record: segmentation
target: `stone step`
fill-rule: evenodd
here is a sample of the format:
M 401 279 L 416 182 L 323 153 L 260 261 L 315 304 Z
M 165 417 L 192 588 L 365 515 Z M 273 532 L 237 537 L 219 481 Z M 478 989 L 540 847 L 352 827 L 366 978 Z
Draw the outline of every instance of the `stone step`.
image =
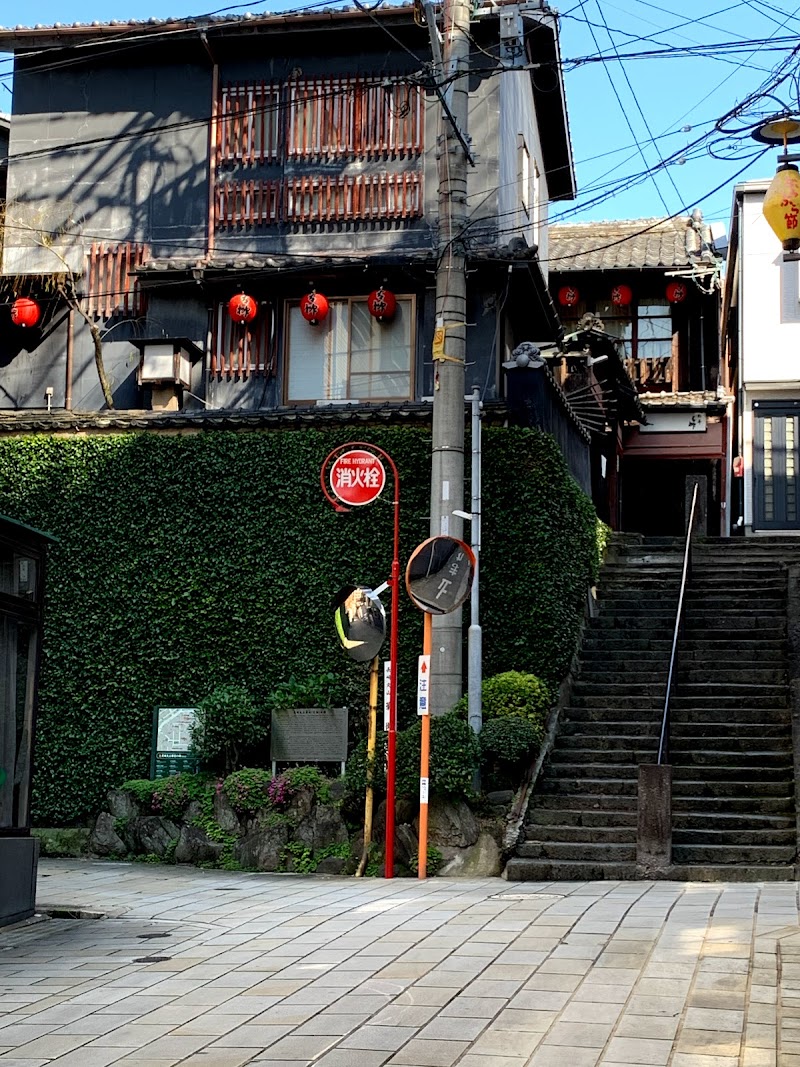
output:
M 597 829 L 622 829 L 635 832 L 638 818 L 636 810 L 627 811 L 594 809 L 585 810 L 582 806 L 574 808 L 565 807 L 551 808 L 539 806 L 534 800 L 534 805 L 529 810 L 525 824 L 526 830 L 536 831 L 546 827 Z
M 753 686 L 749 692 L 740 694 L 711 693 L 686 695 L 682 692 L 674 696 L 671 701 L 671 707 L 676 710 L 696 710 L 701 706 L 703 710 L 726 709 L 745 710 L 786 708 L 788 700 L 786 686 Z M 626 698 L 615 698 L 615 704 L 618 700 Z M 584 700 L 593 699 L 585 696 Z
M 733 684 L 760 684 L 786 686 L 786 670 L 780 666 L 765 667 L 761 666 L 743 666 L 740 659 L 738 666 L 725 669 L 714 663 L 706 667 L 696 665 L 692 660 L 682 667 L 679 661 L 678 676 L 678 688 L 692 684 L 712 684 L 718 687 L 729 682 Z M 759 662 L 755 656 L 753 662 Z
M 587 777 L 552 777 L 547 774 L 541 784 L 541 793 L 567 795 L 574 798 L 580 795 L 587 795 L 604 794 L 610 796 L 628 796 L 636 799 L 638 787 L 638 768 L 635 776 L 614 778 L 608 777 L 591 778 Z
M 581 745 L 572 746 L 564 744 L 560 738 L 549 756 L 551 765 L 561 767 L 565 764 L 580 763 L 604 764 L 610 768 L 615 767 L 619 764 L 631 764 L 652 763 L 657 752 L 659 738 L 654 735 L 649 743 L 634 745 L 628 740 L 624 740 L 619 747 L 604 747 L 587 745 L 586 738 Z
M 736 778 L 730 771 L 717 777 L 711 776 L 708 770 L 704 768 L 702 778 L 698 774 L 696 768 L 686 768 L 687 772 L 691 770 L 692 775 L 676 773 L 684 769 L 673 767 L 673 801 L 685 797 L 695 800 L 699 797 L 734 797 L 759 801 L 763 798 L 793 797 L 794 783 L 791 778 L 763 780 L 763 776 L 756 778 L 749 778 L 744 776 L 741 770 L 736 771 Z
M 540 841 L 542 842 L 524 841 L 517 846 L 517 854 L 520 858 L 543 859 L 559 861 L 600 862 L 604 863 L 627 862 L 636 862 L 636 842 L 627 844 L 607 843 Z
M 695 753 L 706 751 L 752 754 L 758 759 L 757 750 L 780 753 L 785 760 L 787 756 L 793 756 L 793 748 L 791 734 L 787 727 L 773 727 L 771 734 L 767 734 L 769 727 L 763 724 L 759 725 L 749 736 L 743 736 L 739 724 L 733 723 L 728 729 L 720 730 L 720 724 L 715 724 L 714 728 L 709 728 L 705 734 L 688 734 L 685 730 L 677 731 L 670 735 L 670 751 L 675 763 L 684 763 Z
M 776 642 L 774 646 L 762 642 L 759 648 L 750 650 L 745 654 L 744 650 L 739 645 L 735 651 L 739 653 L 734 658 L 730 644 L 717 650 L 697 648 L 688 648 L 682 641 L 679 655 L 680 663 L 705 664 L 720 669 L 724 669 L 729 666 L 734 669 L 750 662 L 760 662 L 783 666 L 786 654 L 785 647 L 785 642 Z
M 682 795 L 673 791 L 673 814 L 676 819 L 685 815 L 702 813 L 705 818 L 710 814 L 743 815 L 747 816 L 774 815 L 792 816 L 794 809 L 794 789 L 782 796 L 756 796 L 755 800 L 749 796 L 724 796 L 708 794 L 702 795 L 694 795 L 689 792 Z M 694 783 L 702 788 L 705 783 Z
M 637 811 L 636 790 L 626 795 L 582 792 L 578 794 L 536 792 L 532 801 L 536 806 L 536 810 L 547 809 L 561 812 L 572 811 L 579 813 L 613 814 L 626 813 L 635 815 Z
M 595 756 L 606 754 L 610 757 L 618 758 L 620 754 L 631 753 L 647 748 L 647 742 L 658 737 L 659 731 L 655 723 L 646 735 L 632 736 L 621 736 L 615 732 L 588 734 L 582 732 L 566 733 L 559 731 L 554 751 L 574 752 L 575 756 L 580 752 L 594 752 Z
M 796 833 L 796 817 L 792 814 L 763 814 L 740 812 L 718 812 L 699 811 L 695 812 L 674 812 L 673 824 L 675 833 L 679 831 L 683 834 L 696 831 L 720 833 L 730 832 L 736 835 L 742 831 L 759 831 L 764 830 Z
M 690 846 L 727 846 L 731 847 L 748 846 L 779 846 L 796 849 L 797 836 L 795 827 L 778 828 L 773 826 L 761 829 L 746 829 L 740 828 L 721 830 L 708 823 L 703 827 L 689 828 L 673 827 L 673 845 Z
M 766 864 L 791 864 L 795 862 L 797 850 L 795 844 L 787 845 L 758 845 L 734 847 L 726 845 L 717 845 L 707 844 L 702 846 L 688 845 L 673 845 L 672 858 L 675 864 L 697 865 L 704 864 L 721 865 Z
M 600 843 L 636 845 L 637 826 L 623 826 L 613 825 L 601 827 L 591 827 L 584 824 L 575 825 L 565 824 L 533 824 L 527 823 L 524 830 L 524 840 L 534 843 L 549 842 L 602 844 Z
M 769 865 L 755 864 L 733 865 L 697 864 L 673 864 L 666 875 L 671 880 L 691 882 L 733 882 L 744 883 L 786 881 L 791 882 L 795 881 L 795 867 L 791 865 Z
M 764 682 L 731 680 L 723 686 L 715 681 L 694 681 L 681 677 L 674 691 L 675 698 L 686 702 L 690 700 L 701 706 L 708 700 L 716 700 L 726 698 L 741 698 L 745 704 L 753 697 L 767 699 L 772 703 L 782 703 L 788 699 L 787 685 L 780 682 Z M 628 698 L 643 696 L 664 698 L 667 678 L 647 676 L 644 680 L 633 680 L 621 682 L 614 682 L 605 679 L 598 681 L 587 679 L 581 674 L 573 684 L 571 693 L 572 697 L 606 697 L 606 703 L 614 705 L 619 697 Z
M 785 746 L 792 750 L 791 725 L 787 715 L 786 722 L 774 722 L 742 723 L 738 721 L 704 723 L 700 722 L 680 724 L 680 729 L 670 734 L 670 745 L 676 751 L 680 751 L 683 746 L 695 747 L 709 738 L 719 738 L 726 746 L 748 748 L 758 741 L 770 739 L 770 744 Z
M 563 860 L 556 862 L 513 857 L 506 866 L 504 876 L 507 881 L 581 881 L 608 880 L 631 880 L 637 878 L 636 863 L 628 863 L 568 861 Z
M 755 751 L 750 748 L 731 750 L 727 748 L 703 749 L 677 749 L 671 745 L 670 754 L 674 781 L 681 777 L 702 775 L 710 779 L 730 773 L 739 777 L 756 778 L 760 773 L 780 771 L 791 775 L 793 762 L 793 752 L 789 746 L 768 751 Z
M 594 780 L 607 779 L 629 778 L 633 781 L 637 781 L 639 760 L 612 762 L 596 762 L 589 760 L 582 762 L 574 759 L 574 753 L 564 753 L 564 758 L 560 758 L 558 752 L 553 752 L 550 759 L 547 777 L 551 774 L 557 774 L 559 782 L 562 777 L 575 779 L 586 778 Z

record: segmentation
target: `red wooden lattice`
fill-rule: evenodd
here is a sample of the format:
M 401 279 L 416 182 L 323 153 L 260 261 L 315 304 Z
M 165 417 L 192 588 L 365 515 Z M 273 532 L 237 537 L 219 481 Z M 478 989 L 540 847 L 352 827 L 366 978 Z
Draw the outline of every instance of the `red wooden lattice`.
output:
M 257 83 L 233 84 L 223 87 L 220 98 L 218 122 L 218 164 L 241 162 L 246 165 L 277 162 L 280 158 L 282 141 L 281 128 L 281 86 L 273 82 L 261 82 Z
M 105 246 L 99 243 L 93 243 L 87 257 L 86 280 L 86 306 L 88 314 L 101 318 L 109 318 L 113 316 L 126 316 L 137 317 L 144 313 L 146 299 L 139 286 L 138 278 L 130 272 L 141 266 L 148 256 L 147 246 L 129 242 L 113 246 Z
M 352 175 L 288 178 L 284 182 L 268 181 L 223 182 L 217 188 L 217 225 L 229 229 L 272 224 L 282 221 L 293 223 L 327 223 L 351 220 L 402 220 L 420 217 L 423 213 L 422 176 L 420 172 L 403 172 L 391 174 Z
M 251 373 L 270 376 L 274 373 L 276 354 L 276 338 L 274 309 L 268 303 L 260 303 L 257 317 L 250 323 L 236 323 L 229 317 L 227 303 L 218 304 L 215 310 L 210 369 L 211 375 L 239 376 L 246 379 Z
M 219 165 L 277 163 L 285 158 L 308 159 L 407 157 L 419 155 L 423 149 L 424 97 L 419 86 L 396 83 L 391 79 L 366 79 L 353 76 L 339 77 L 297 78 L 283 84 L 275 82 L 234 83 L 224 86 L 220 94 L 217 130 L 217 157 Z
M 252 180 L 248 181 L 228 181 L 217 184 L 217 226 L 228 228 L 272 224 L 281 221 L 282 182 L 274 180 Z

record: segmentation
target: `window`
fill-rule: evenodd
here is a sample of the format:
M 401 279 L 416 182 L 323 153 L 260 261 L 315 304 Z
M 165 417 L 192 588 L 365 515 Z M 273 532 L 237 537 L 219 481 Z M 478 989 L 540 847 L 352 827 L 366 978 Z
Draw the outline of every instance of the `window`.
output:
M 623 358 L 643 360 L 668 359 L 672 356 L 673 325 L 670 306 L 652 298 L 644 298 L 628 306 L 619 306 L 599 301 L 596 305 L 596 313 L 602 321 L 605 331 L 621 341 Z M 590 310 L 589 306 L 581 306 L 569 309 L 569 319 L 565 313 L 563 319 L 567 333 L 575 330 L 585 310 Z
M 369 314 L 366 299 L 331 300 L 328 317 L 315 327 L 304 320 L 297 305 L 289 308 L 287 319 L 287 356 L 288 360 L 287 399 L 291 402 L 406 400 L 411 398 L 414 306 L 413 298 L 398 298 L 396 315 L 390 323 L 380 323 Z

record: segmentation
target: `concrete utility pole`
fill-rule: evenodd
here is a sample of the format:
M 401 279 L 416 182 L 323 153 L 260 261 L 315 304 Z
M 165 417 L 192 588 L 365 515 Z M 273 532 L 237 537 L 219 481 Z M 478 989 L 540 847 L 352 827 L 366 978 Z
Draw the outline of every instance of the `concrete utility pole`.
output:
M 463 523 L 453 512 L 463 509 L 464 479 L 465 367 L 466 343 L 466 261 L 461 236 L 467 220 L 467 167 L 473 163 L 467 135 L 469 102 L 468 75 L 470 3 L 466 0 L 444 0 L 442 7 L 443 44 L 438 92 L 442 105 L 441 127 L 437 142 L 439 181 L 438 210 L 438 243 L 439 259 L 436 277 L 436 330 L 433 348 L 434 386 L 431 485 L 431 535 L 449 534 L 461 538 Z M 431 713 L 444 714 L 463 696 L 462 667 L 462 611 L 434 617 L 431 668 Z M 434 58 L 438 62 L 438 39 L 432 4 L 425 4 Z

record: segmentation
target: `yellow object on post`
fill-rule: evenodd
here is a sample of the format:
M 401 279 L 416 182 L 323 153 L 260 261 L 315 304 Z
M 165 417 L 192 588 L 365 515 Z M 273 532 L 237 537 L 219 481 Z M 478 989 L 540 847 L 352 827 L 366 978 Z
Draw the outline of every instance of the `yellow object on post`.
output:
M 764 200 L 763 213 L 770 227 L 782 243 L 783 251 L 792 252 L 800 249 L 800 173 L 794 164 L 784 164 L 777 172 L 768 189 Z

